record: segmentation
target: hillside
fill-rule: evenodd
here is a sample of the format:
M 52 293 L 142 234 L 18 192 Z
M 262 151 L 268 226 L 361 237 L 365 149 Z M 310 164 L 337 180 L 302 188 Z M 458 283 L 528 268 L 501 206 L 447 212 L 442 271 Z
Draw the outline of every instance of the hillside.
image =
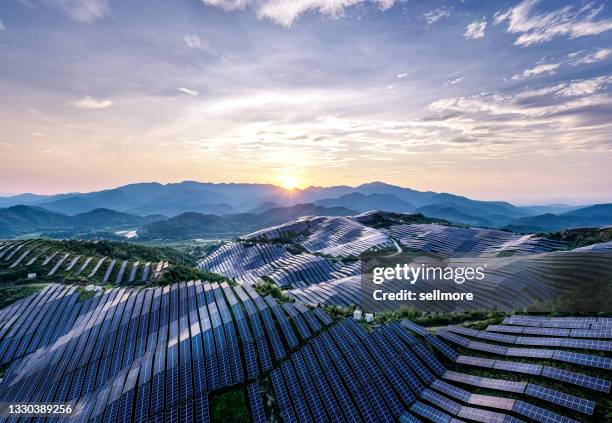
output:
M 37 207 L 19 205 L 0 210 L 0 237 L 10 237 L 21 234 L 47 230 L 67 229 L 73 226 L 72 219 L 68 216 Z
M 595 244 L 603 243 L 612 241 L 612 228 L 583 228 L 579 229 L 572 229 L 546 234 L 549 238 L 566 242 L 569 249 L 573 249 L 587 246 Z
M 145 216 L 138 216 L 119 212 L 109 209 L 97 209 L 87 212 L 70 216 L 39 207 L 27 206 L 14 206 L 4 209 L 0 209 L 0 237 L 8 238 L 21 235 L 44 232 L 51 236 L 55 233 L 64 237 L 71 237 L 103 230 L 110 231 L 129 228 L 134 229 L 156 221 L 168 219 L 164 216 L 159 215 Z
M 301 204 L 291 207 L 281 207 L 273 208 L 259 214 L 248 213 L 227 215 L 223 216 L 190 212 L 162 221 L 157 222 L 144 226 L 139 232 L 139 239 L 187 239 L 204 238 L 212 236 L 232 236 L 279 224 L 306 215 L 318 215 L 341 216 L 354 214 L 354 211 L 339 207 L 329 208 L 308 204 Z
M 569 211 L 559 214 L 544 214 L 516 219 L 508 223 L 504 228 L 519 232 L 549 232 L 560 231 L 565 229 L 582 228 L 595 228 L 608 225 L 612 225 L 612 204 L 600 204 Z
M 372 210 L 382 210 L 394 212 L 409 212 L 415 209 L 414 205 L 391 194 L 385 194 L 375 193 L 366 195 L 358 192 L 346 194 L 337 198 L 318 200 L 314 204 L 326 207 L 343 207 L 361 212 Z

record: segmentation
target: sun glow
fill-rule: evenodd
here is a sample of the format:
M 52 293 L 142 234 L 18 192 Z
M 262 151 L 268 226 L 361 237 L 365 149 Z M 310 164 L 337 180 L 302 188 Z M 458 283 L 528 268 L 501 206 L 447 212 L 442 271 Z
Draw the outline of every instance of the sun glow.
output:
M 278 179 L 280 180 L 280 185 L 285 189 L 290 191 L 294 189 L 298 186 L 298 180 L 294 177 L 284 175 L 286 176 L 282 176 Z

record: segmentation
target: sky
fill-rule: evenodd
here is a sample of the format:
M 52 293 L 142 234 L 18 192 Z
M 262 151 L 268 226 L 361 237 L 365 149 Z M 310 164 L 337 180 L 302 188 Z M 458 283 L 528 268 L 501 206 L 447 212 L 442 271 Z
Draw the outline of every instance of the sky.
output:
M 612 201 L 612 4 L 605 1 L 564 1 L 264 0 L 2 0 L 0 16 L 0 193 L 89 191 L 142 181 L 262 182 L 297 186 L 355 184 L 378 180 L 415 189 L 457 193 L 479 199 L 507 200 L 522 203 Z

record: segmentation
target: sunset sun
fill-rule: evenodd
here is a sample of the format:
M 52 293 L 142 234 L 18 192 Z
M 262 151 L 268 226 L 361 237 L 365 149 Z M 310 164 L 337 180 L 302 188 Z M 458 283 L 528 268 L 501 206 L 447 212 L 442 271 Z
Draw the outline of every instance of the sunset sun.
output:
M 282 176 L 278 179 L 280 180 L 280 185 L 285 189 L 290 191 L 294 189 L 298 186 L 298 179 L 292 176 Z

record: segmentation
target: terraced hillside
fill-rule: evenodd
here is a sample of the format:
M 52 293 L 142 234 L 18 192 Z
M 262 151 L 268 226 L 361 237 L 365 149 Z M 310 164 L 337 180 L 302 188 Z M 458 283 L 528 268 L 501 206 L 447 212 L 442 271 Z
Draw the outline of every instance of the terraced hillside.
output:
M 73 286 L 53 285 L 0 311 L 0 362 L 5 366 L 0 388 L 0 402 L 70 402 L 74 412 L 60 421 L 148 422 L 165 421 L 270 421 L 461 422 L 514 422 L 531 421 L 556 423 L 603 421 L 610 416 L 610 397 L 612 318 L 551 318 L 514 316 L 481 332 L 463 326 L 440 329 L 437 336 L 407 320 L 379 325 L 361 325 L 352 320 L 334 320 L 319 308 L 306 308 L 298 302 L 279 304 L 271 296 L 261 297 L 250 285 L 236 286 L 196 281 L 155 288 L 114 288 L 80 302 Z
M 35 239 L 33 240 L 18 240 L 0 241 L 0 278 L 5 281 L 14 282 L 28 278 L 27 274 L 35 274 L 36 279 L 60 281 L 60 280 L 75 281 L 85 280 L 90 283 L 103 284 L 139 284 L 152 282 L 161 277 L 170 263 L 162 258 L 158 261 L 146 260 L 147 254 L 143 260 L 122 259 L 117 256 L 108 256 L 104 254 L 106 248 L 97 248 L 96 241 L 52 241 Z
M 263 280 L 285 289 L 290 297 L 310 305 L 348 306 L 358 304 L 365 306 L 360 294 L 362 265 L 360 259 L 364 253 L 383 252 L 420 256 L 433 256 L 449 267 L 481 266 L 485 264 L 485 279 L 476 283 L 479 293 L 477 300 L 469 304 L 444 302 L 424 305 L 436 311 L 460 311 L 469 308 L 497 308 L 508 312 L 542 302 L 579 288 L 575 275 L 580 274 L 580 284 L 591 285 L 612 275 L 612 261 L 606 244 L 570 250 L 567 242 L 534 234 L 527 235 L 488 229 L 451 226 L 443 222 L 431 223 L 422 216 L 373 211 L 349 217 L 307 217 L 245 235 L 234 242 L 225 243 L 197 263 L 200 269 L 220 274 L 242 283 L 252 284 Z M 433 289 L 462 293 L 474 289 L 475 284 L 458 285 L 450 281 L 432 281 L 422 280 L 411 288 L 416 292 L 427 292 Z M 424 306 L 416 302 L 415 308 Z

